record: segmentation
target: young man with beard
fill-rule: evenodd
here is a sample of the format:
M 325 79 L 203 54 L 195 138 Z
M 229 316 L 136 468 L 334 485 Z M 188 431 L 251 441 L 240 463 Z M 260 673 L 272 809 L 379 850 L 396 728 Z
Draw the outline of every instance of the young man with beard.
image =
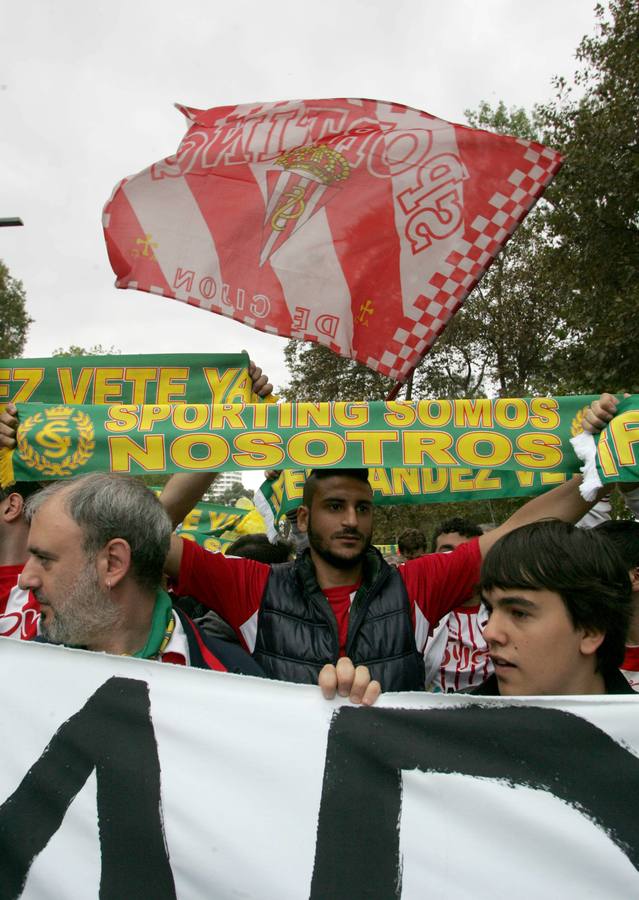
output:
M 366 470 L 314 470 L 307 480 L 297 526 L 308 534 L 310 547 L 293 562 L 273 566 L 206 552 L 193 543 L 173 537 L 166 572 L 177 580 L 176 592 L 191 595 L 220 614 L 235 630 L 242 643 L 271 678 L 313 684 L 324 666 L 346 657 L 367 668 L 385 691 L 423 690 L 425 672 L 422 654 L 430 628 L 452 609 L 472 596 L 479 576 L 481 558 L 501 535 L 522 524 L 552 515 L 575 521 L 590 508 L 580 497 L 577 480 L 570 481 L 522 506 L 506 523 L 489 533 L 465 543 L 452 553 L 430 554 L 392 569 L 371 546 L 373 522 L 373 497 Z M 208 487 L 213 475 L 177 475 L 168 481 L 161 498 L 176 526 Z

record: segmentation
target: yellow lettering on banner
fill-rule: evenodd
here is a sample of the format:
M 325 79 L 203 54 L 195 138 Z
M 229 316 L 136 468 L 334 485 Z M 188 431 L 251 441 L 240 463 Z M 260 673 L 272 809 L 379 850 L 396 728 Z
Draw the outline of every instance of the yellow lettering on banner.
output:
M 124 373 L 123 367 L 97 367 L 95 371 L 93 385 L 93 403 L 100 405 L 108 404 L 122 399 L 122 392 L 123 386 L 122 381 Z
M 171 417 L 172 409 L 170 405 L 145 405 L 141 407 L 139 431 L 143 432 L 153 430 L 154 425 L 158 422 L 165 421 Z
M 346 444 L 340 435 L 331 432 L 319 431 L 303 432 L 295 435 L 288 441 L 287 452 L 288 456 L 295 463 L 307 467 L 312 467 L 318 464 L 329 466 L 334 465 L 342 461 L 346 453 Z M 313 444 L 321 444 L 322 450 L 318 453 L 310 452 Z
M 202 510 L 196 508 L 189 512 L 181 524 L 181 530 L 196 530 L 200 522 Z
M 60 386 L 63 403 L 72 405 L 85 403 L 89 387 L 92 381 L 95 369 L 92 367 L 82 368 L 79 372 L 76 385 L 73 385 L 72 370 L 69 368 L 58 368 L 57 374 L 58 380 Z
M 24 382 L 11 399 L 15 403 L 27 402 L 31 397 L 44 378 L 44 368 L 15 368 L 13 371 L 13 379 Z
M 181 402 L 186 393 L 186 384 L 190 370 L 186 367 L 170 367 L 168 368 L 160 368 L 158 382 L 156 404 L 161 405 L 176 402 Z
M 475 489 L 475 481 L 472 469 L 464 468 L 452 468 L 449 473 L 450 490 L 453 492 L 472 491 Z
M 561 440 L 558 435 L 551 433 L 540 434 L 536 433 L 525 433 L 517 438 L 516 445 L 519 452 L 515 452 L 514 457 L 518 464 L 527 468 L 538 469 L 544 469 L 553 468 L 561 463 L 563 459 L 563 454 L 561 448 Z
M 602 471 L 606 477 L 616 477 L 619 473 L 618 468 L 613 457 L 608 443 L 605 437 L 602 437 L 599 441 L 597 449 L 598 449 L 599 461 Z
M 502 427 L 512 429 L 518 429 L 523 427 L 528 423 L 529 413 L 528 406 L 525 400 L 519 399 L 499 399 L 494 402 L 494 417 L 496 424 Z
M 195 535 L 187 533 L 180 531 L 179 537 L 182 539 L 191 541 L 196 542 L 197 539 L 196 539 Z
M 297 416 L 296 426 L 302 428 L 309 428 L 312 422 L 319 427 L 328 429 L 331 425 L 331 416 L 330 405 L 327 403 L 300 402 L 296 404 Z
M 477 490 L 501 490 L 502 486 L 502 478 L 496 475 L 493 476 L 490 469 L 479 469 L 476 474 L 475 486 Z
M 518 470 L 515 472 L 519 485 L 522 487 L 532 487 L 534 482 L 534 473 Z
M 359 443 L 361 447 L 362 461 L 362 466 L 379 466 L 383 465 L 383 444 L 389 442 L 394 443 L 398 441 L 398 431 L 372 431 L 360 432 L 345 430 L 345 438 L 347 442 Z
M 210 552 L 220 552 L 222 546 L 220 540 L 214 537 L 208 536 L 204 541 L 202 545 L 204 549 Z
M 244 430 L 246 427 L 241 414 L 244 409 L 244 403 L 232 404 L 228 404 L 216 404 L 211 407 L 211 418 L 210 425 L 211 429 L 218 430 L 226 426 L 233 429 Z
M 284 459 L 284 453 L 281 447 L 281 438 L 279 434 L 271 432 L 263 431 L 259 432 L 245 432 L 234 438 L 233 445 L 237 452 L 232 454 L 233 460 L 240 466 L 259 468 L 276 468 Z
M 552 398 L 533 398 L 530 402 L 530 408 L 531 412 L 530 423 L 532 427 L 542 429 L 555 429 L 559 427 L 561 421 L 558 412 L 558 402 Z
M 345 427 L 357 427 L 367 425 L 370 419 L 370 414 L 368 405 L 363 403 L 338 401 L 333 404 L 333 416 L 336 424 Z
M 278 424 L 280 428 L 291 428 L 293 424 L 293 408 L 292 404 L 287 402 L 278 405 Z
M 473 427 L 492 428 L 493 424 L 492 409 L 492 402 L 488 399 L 461 399 L 453 401 L 454 411 L 454 423 L 455 427 Z
M 289 499 L 295 499 L 302 498 L 304 485 L 306 480 L 306 471 L 286 470 L 284 472 L 284 484 L 286 488 L 286 494 Z
M 402 445 L 402 458 L 405 465 L 410 466 L 419 466 L 426 465 L 425 460 L 429 460 L 436 465 L 455 465 L 458 461 L 448 452 L 454 442 L 451 435 L 443 432 L 409 431 L 401 434 Z
M 422 491 L 424 494 L 439 493 L 447 488 L 449 477 L 449 469 L 426 468 L 422 470 L 421 476 L 422 486 Z
M 420 470 L 416 468 L 395 468 L 391 470 L 391 476 L 393 493 L 400 495 L 407 493 L 413 495 L 419 495 L 422 491 L 420 477 Z
M 636 460 L 635 447 L 639 442 L 639 410 L 630 410 L 614 417 L 608 425 L 608 439 L 614 446 L 617 456 L 620 466 L 636 466 Z
M 495 432 L 483 431 L 476 431 L 462 434 L 457 441 L 456 450 L 459 459 L 474 468 L 485 466 L 494 467 L 504 464 L 512 455 L 513 450 L 511 442 L 506 436 Z M 487 453 L 480 452 L 479 448 L 480 444 L 488 444 L 491 448 Z
M 417 414 L 422 424 L 431 427 L 441 427 L 448 424 L 451 420 L 452 416 L 452 405 L 451 401 L 445 400 L 420 400 L 417 404 Z
M 211 394 L 212 403 L 220 403 L 224 401 L 232 383 L 237 377 L 241 370 L 237 368 L 229 368 L 221 372 L 216 368 L 204 368 L 204 372 Z
M 209 434 L 185 434 L 172 441 L 170 448 L 170 456 L 172 461 L 183 469 L 197 471 L 217 468 L 225 463 L 229 457 L 230 449 L 226 440 L 219 435 Z M 203 448 L 203 455 L 194 455 L 195 448 Z
M 147 383 L 157 380 L 157 368 L 153 367 L 148 368 L 136 367 L 125 368 L 124 378 L 132 383 L 132 398 L 131 403 L 136 404 L 143 405 L 147 402 L 146 391 Z M 157 396 L 149 398 L 150 402 L 159 402 L 158 397 Z
M 252 427 L 255 429 L 263 429 L 267 427 L 268 421 L 268 410 L 271 404 L 265 403 L 254 403 L 248 408 L 252 413 Z
M 569 477 L 567 473 L 559 472 L 541 472 L 541 481 L 542 485 L 560 484 L 566 481 Z
M 272 493 L 270 501 L 274 509 L 275 517 L 278 517 L 282 504 L 284 479 L 279 478 L 272 482 Z
M 109 432 L 119 433 L 131 431 L 137 429 L 139 421 L 139 407 L 132 405 L 113 405 L 108 408 L 104 429 Z
M 173 407 L 172 416 L 172 422 L 176 429 L 183 431 L 196 431 L 205 427 L 208 423 L 209 411 L 210 407 L 204 404 L 178 404 Z
M 407 427 L 414 424 L 417 417 L 417 413 L 413 404 L 406 401 L 386 401 L 384 419 L 387 425 L 394 427 Z
M 0 369 L 0 402 L 9 398 L 9 384 L 7 383 L 3 384 L 2 382 L 8 382 L 10 378 L 11 373 L 11 369 Z
M 236 514 L 231 514 L 224 512 L 220 512 L 210 511 L 209 515 L 210 523 L 210 531 L 221 529 L 223 525 L 226 529 L 238 521 L 241 517 Z
M 387 473 L 384 468 L 372 468 L 369 472 L 369 482 L 374 492 L 381 494 L 383 496 L 390 496 L 394 493 Z
M 233 403 L 254 402 L 255 398 L 252 391 L 252 380 L 249 375 L 247 370 L 241 369 L 235 381 L 229 389 L 224 399 L 227 403 Z
M 117 436 L 108 438 L 111 471 L 117 473 L 130 473 L 132 461 L 145 471 L 164 471 L 166 467 L 164 447 L 164 437 L 160 435 L 144 435 L 142 447 L 129 436 Z

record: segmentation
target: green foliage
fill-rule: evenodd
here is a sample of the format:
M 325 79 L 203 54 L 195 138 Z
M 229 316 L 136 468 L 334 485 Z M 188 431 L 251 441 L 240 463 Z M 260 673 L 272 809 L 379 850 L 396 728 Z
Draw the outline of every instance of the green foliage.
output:
M 103 355 L 117 355 L 121 352 L 114 347 L 104 348 L 101 344 L 97 344 L 87 349 L 77 345 L 71 345 L 67 348 L 58 348 L 53 351 L 52 357 L 77 357 Z
M 214 502 L 225 505 L 230 506 L 234 505 L 237 500 L 243 497 L 253 500 L 254 496 L 254 490 L 245 487 L 240 483 L 236 483 L 227 489 L 223 494 L 216 498 Z
M 22 354 L 27 337 L 29 326 L 34 321 L 26 312 L 26 295 L 22 282 L 12 277 L 7 267 L 0 261 L 0 358 L 16 358 Z
M 284 351 L 285 360 L 291 376 L 290 382 L 280 391 L 286 401 L 322 401 L 337 400 L 350 401 L 384 399 L 395 382 L 352 360 L 348 360 L 338 356 L 320 344 L 289 340 Z
M 565 164 L 548 193 L 552 203 L 546 222 L 555 251 L 553 261 L 559 298 L 569 325 L 579 336 L 556 361 L 557 385 L 567 392 L 602 387 L 632 389 L 638 387 L 636 351 L 639 334 L 639 318 L 636 313 L 639 296 L 639 4 L 634 0 L 612 0 L 606 9 L 596 6 L 596 35 L 584 37 L 576 53 L 580 66 L 571 83 L 563 77 L 555 79 L 556 95 L 553 101 L 537 109 L 545 140 L 565 154 Z

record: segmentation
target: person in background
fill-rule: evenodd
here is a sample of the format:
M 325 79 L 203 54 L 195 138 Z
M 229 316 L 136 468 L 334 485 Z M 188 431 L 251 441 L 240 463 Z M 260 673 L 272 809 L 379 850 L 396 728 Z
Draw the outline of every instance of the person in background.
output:
M 632 612 L 631 587 L 628 571 L 609 540 L 597 530 L 579 528 L 566 522 L 548 520 L 530 524 L 506 534 L 491 548 L 482 565 L 480 584 L 481 595 L 488 612 L 484 635 L 494 667 L 494 674 L 481 686 L 472 690 L 475 695 L 534 696 L 576 694 L 635 694 L 619 669 L 624 657 L 626 640 Z
M 397 541 L 399 551 L 404 561 L 415 559 L 423 555 L 427 552 L 426 539 L 424 533 L 418 529 L 410 528 L 403 531 L 398 537 Z

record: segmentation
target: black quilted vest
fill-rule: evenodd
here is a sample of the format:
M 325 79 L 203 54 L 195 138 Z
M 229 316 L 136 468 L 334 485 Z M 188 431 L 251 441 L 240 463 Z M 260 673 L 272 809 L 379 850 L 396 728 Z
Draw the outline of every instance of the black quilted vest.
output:
M 295 562 L 273 565 L 260 608 L 254 657 L 269 677 L 290 682 L 316 684 L 320 670 L 327 663 L 337 663 L 339 649 L 337 623 L 329 603 L 318 586 L 309 553 L 307 549 Z M 378 551 L 370 549 L 365 560 L 363 585 L 358 591 L 350 611 L 346 654 L 354 663 L 368 666 L 373 678 L 379 680 L 384 691 L 424 690 L 424 660 L 416 647 L 407 593 L 398 571 L 385 563 Z

